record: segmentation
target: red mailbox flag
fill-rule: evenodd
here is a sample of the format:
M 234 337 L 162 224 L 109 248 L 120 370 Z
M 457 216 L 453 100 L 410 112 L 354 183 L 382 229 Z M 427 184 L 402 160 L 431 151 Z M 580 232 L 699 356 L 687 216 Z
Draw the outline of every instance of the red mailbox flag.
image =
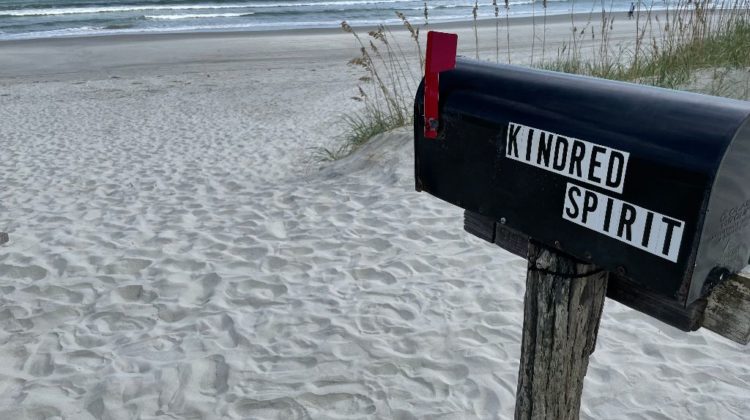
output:
M 425 68 L 424 101 L 424 134 L 425 138 L 436 138 L 439 124 L 438 112 L 439 90 L 439 73 L 443 71 L 454 69 L 456 61 L 457 41 L 457 34 L 429 31 L 427 37 L 426 57 Z

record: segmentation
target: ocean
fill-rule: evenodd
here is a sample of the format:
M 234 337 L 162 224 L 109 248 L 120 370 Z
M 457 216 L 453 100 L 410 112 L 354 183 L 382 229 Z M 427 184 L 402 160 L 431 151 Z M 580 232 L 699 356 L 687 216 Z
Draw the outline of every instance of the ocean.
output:
M 400 23 L 395 11 L 403 12 L 414 23 L 423 23 L 425 4 L 429 10 L 429 22 L 440 22 L 472 19 L 473 0 L 431 0 L 425 1 L 395 0 L 244 0 L 225 1 L 177 0 L 101 0 L 97 1 L 75 0 L 0 0 L 0 40 L 152 32 L 246 31 L 280 29 L 338 27 L 343 19 L 356 26 Z M 550 15 L 606 10 L 627 11 L 631 0 L 548 0 L 546 13 Z M 543 2 L 538 0 L 510 0 L 508 14 L 512 17 L 543 13 Z M 495 17 L 491 0 L 484 0 L 479 3 L 478 14 L 479 19 Z M 501 17 L 505 16 L 504 0 L 498 0 Z

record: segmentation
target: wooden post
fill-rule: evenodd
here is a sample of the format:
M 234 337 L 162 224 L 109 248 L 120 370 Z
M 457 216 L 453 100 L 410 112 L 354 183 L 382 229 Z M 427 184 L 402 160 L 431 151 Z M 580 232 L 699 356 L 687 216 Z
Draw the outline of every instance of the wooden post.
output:
M 538 419 L 554 419 L 559 420 L 578 419 L 584 378 L 587 370 L 590 354 L 594 352 L 600 319 L 605 298 L 608 273 L 591 264 L 581 262 L 554 250 L 529 242 L 528 253 L 528 268 L 524 307 L 523 333 L 515 415 L 515 420 Z
M 0 245 L 9 242 L 9 235 L 5 232 L 0 232 Z
M 733 275 L 717 286 L 707 298 L 707 305 L 702 322 L 702 326 L 735 342 L 746 345 L 750 342 L 750 276 L 742 273 Z

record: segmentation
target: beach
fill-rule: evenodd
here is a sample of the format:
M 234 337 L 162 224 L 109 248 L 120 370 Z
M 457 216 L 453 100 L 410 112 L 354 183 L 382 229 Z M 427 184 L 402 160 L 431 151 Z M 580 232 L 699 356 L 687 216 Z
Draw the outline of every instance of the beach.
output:
M 227 32 L 79 37 L 0 42 L 0 231 L 8 232 L 11 240 L 0 249 L 0 419 L 508 419 L 513 417 L 520 352 L 526 261 L 463 232 L 462 210 L 415 190 L 411 127 L 378 136 L 354 154 L 335 163 L 314 160 L 315 148 L 336 146 L 346 131 L 341 118 L 362 105 L 353 100 L 362 69 L 346 65 L 360 50 L 352 35 L 330 29 L 264 32 Z M 583 390 L 582 419 L 743 419 L 750 408 L 750 349 L 703 330 L 686 334 L 608 299 Z M 511 56 L 513 63 L 528 64 L 531 18 L 513 19 Z M 547 17 L 548 54 L 553 54 L 571 34 L 571 16 Z M 474 56 L 473 26 L 467 22 L 439 24 L 434 28 L 459 33 L 459 54 Z M 479 23 L 479 55 L 495 61 L 495 21 Z M 634 24 L 618 13 L 611 36 L 613 43 L 633 40 Z M 409 49 L 408 35 L 399 30 L 396 36 Z M 575 16 L 582 28 L 588 16 Z M 499 62 L 508 57 L 502 43 Z

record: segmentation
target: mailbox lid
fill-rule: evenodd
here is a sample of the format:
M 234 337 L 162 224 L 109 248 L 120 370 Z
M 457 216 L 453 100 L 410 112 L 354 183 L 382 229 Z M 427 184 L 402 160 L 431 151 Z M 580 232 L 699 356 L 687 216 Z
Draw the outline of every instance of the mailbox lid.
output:
M 440 113 L 441 133 L 436 141 L 421 138 L 421 118 L 415 117 L 415 140 L 417 187 L 474 212 L 488 216 L 549 245 L 559 247 L 578 258 L 589 259 L 610 270 L 617 271 L 650 288 L 686 303 L 711 188 L 726 150 L 750 112 L 750 106 L 744 102 L 512 66 L 493 65 L 460 59 L 455 70 L 440 74 Z M 595 182 L 603 177 L 576 177 L 579 168 L 559 160 L 559 171 L 538 163 L 536 149 L 527 157 L 529 142 L 509 143 L 509 133 L 529 138 L 533 150 L 548 136 L 565 138 L 571 150 L 575 141 L 590 159 L 593 147 L 600 147 L 597 157 L 607 156 L 623 166 L 622 182 Z M 581 206 L 597 201 L 597 210 L 589 213 L 586 221 L 574 213 L 573 202 Z M 620 230 L 618 216 L 634 214 L 637 219 Z M 421 96 L 418 92 L 415 113 L 420 113 Z M 615 169 L 616 163 L 595 160 Z M 603 229 L 606 217 L 610 219 L 608 229 Z M 656 245 L 667 251 L 660 256 Z M 672 243 L 663 239 L 670 232 Z M 598 217 L 598 232 L 592 219 Z M 662 239 L 656 238 L 656 231 L 662 231 Z
M 451 95 L 459 93 L 481 96 L 502 106 L 515 107 L 520 114 L 543 118 L 550 128 L 561 131 L 570 130 L 582 131 L 596 138 L 603 136 L 611 147 L 624 146 L 641 156 L 648 156 L 655 161 L 703 173 L 716 172 L 726 148 L 750 113 L 750 103 L 741 101 L 693 93 L 509 65 L 484 63 L 459 57 L 455 70 L 440 73 L 441 106 L 447 104 Z M 473 109 L 477 117 L 500 122 L 504 120 L 493 114 L 491 109 Z M 717 147 L 717 143 L 722 143 L 725 148 Z

